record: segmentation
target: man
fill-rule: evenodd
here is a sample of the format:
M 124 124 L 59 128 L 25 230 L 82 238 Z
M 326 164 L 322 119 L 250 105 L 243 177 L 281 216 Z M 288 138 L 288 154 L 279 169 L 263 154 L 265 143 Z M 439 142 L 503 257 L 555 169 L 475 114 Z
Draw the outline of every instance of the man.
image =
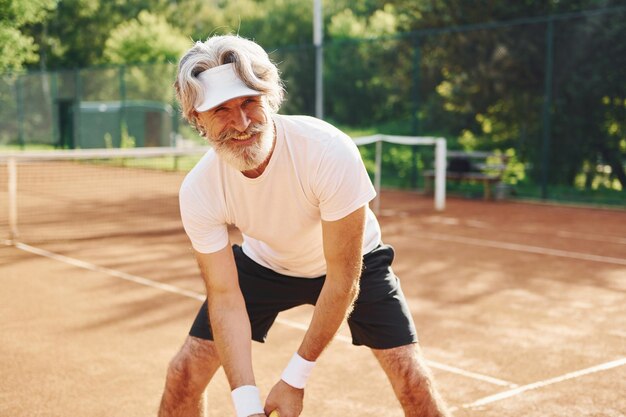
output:
M 159 416 L 201 416 L 203 391 L 220 365 L 224 367 L 238 417 L 263 416 L 276 409 L 281 417 L 298 417 L 302 411 L 305 382 L 319 356 L 334 336 L 343 320 L 347 318 L 355 345 L 370 346 L 387 375 L 407 416 L 433 417 L 449 415 L 436 392 L 418 348 L 416 332 L 398 281 L 391 269 L 394 249 L 381 243 L 379 224 L 367 203 L 376 196 L 357 149 L 349 137 L 323 121 L 309 117 L 277 115 L 284 94 L 278 72 L 263 49 L 254 42 L 235 36 L 216 36 L 194 45 L 180 60 L 175 86 L 184 116 L 213 147 L 188 174 L 180 189 L 181 216 L 206 285 L 207 300 L 200 310 L 184 344 L 169 366 Z M 315 304 L 314 315 L 300 346 L 262 406 L 254 377 L 251 358 L 251 340 L 263 342 L 278 312 L 303 304 Z M 235 224 L 243 234 L 243 246 L 230 246 L 227 229 L 228 224 Z

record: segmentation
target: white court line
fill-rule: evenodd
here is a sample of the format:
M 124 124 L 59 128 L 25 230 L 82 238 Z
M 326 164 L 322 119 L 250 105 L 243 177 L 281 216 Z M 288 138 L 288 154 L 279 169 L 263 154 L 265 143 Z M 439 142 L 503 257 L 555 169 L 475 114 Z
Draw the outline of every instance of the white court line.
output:
M 39 248 L 33 247 L 29 245 L 17 242 L 15 247 L 24 251 L 42 256 L 84 269 L 105 274 L 146 286 L 162 290 L 168 292 L 203 301 L 205 296 L 194 291 L 187 290 L 168 284 L 162 283 L 138 276 L 126 273 L 108 268 L 99 266 L 73 258 L 58 254 Z
M 588 233 L 581 233 L 565 231 L 557 231 L 555 235 L 562 237 L 570 237 L 585 240 L 604 242 L 622 244 L 626 244 L 626 238 L 622 238 L 618 237 L 601 235 L 596 235 Z
M 551 385 L 590 374 L 607 370 L 625 365 L 626 365 L 626 358 L 622 358 L 616 360 L 581 370 L 565 374 L 564 375 L 541 381 L 522 386 L 477 400 L 471 403 L 465 404 L 461 408 L 474 408 L 478 407 L 516 396 L 527 391 L 545 387 Z
M 96 272 L 103 273 L 118 278 L 142 285 L 172 293 L 201 301 L 205 300 L 205 295 L 194 291 L 182 289 L 178 287 L 108 268 L 99 266 L 73 258 L 58 254 L 22 243 L 17 242 L 14 246 L 21 250 L 59 261 L 74 266 Z M 517 386 L 516 384 L 473 372 L 427 360 L 427 362 L 431 367 L 470 378 L 487 382 L 495 385 L 513 387 Z M 280 323 L 289 327 L 305 331 L 308 330 L 308 326 L 304 324 L 281 318 L 277 318 L 276 322 Z M 334 338 L 350 344 L 351 344 L 351 339 L 342 335 L 338 335 Z
M 470 219 L 466 220 L 454 217 L 436 216 L 432 216 L 423 220 L 424 223 L 436 224 L 439 223 L 448 226 L 466 226 L 472 228 L 494 230 L 498 229 L 495 225 L 483 221 Z M 567 238 L 572 238 L 576 239 L 626 245 L 626 238 L 622 237 L 597 234 L 580 232 L 573 232 L 565 230 L 557 230 L 555 233 L 556 236 Z M 525 229 L 517 232 L 533 235 L 537 233 L 536 230 L 530 229 Z M 391 216 L 396 214 L 392 211 Z
M 510 382 L 495 378 L 489 376 L 468 371 L 455 367 L 430 360 L 426 360 L 429 366 L 433 368 L 464 376 L 472 379 L 484 381 L 494 385 L 505 386 L 511 388 L 517 387 L 518 385 Z M 308 326 L 303 324 L 285 319 L 277 318 L 276 321 L 288 326 L 299 329 L 304 331 L 308 331 Z M 338 334 L 333 338 L 346 343 L 351 344 L 352 340 L 348 337 Z
M 584 253 L 567 251 L 541 247 L 488 240 L 443 234 L 423 231 L 419 231 L 419 236 L 442 241 L 489 247 L 536 254 L 564 257 L 573 259 L 590 261 L 622 265 L 626 266 L 626 259 L 602 256 Z
M 494 385 L 505 386 L 512 388 L 517 387 L 518 384 L 484 375 L 465 370 L 455 367 L 436 362 L 427 359 L 427 361 L 430 367 L 438 369 L 470 378 L 490 383 Z

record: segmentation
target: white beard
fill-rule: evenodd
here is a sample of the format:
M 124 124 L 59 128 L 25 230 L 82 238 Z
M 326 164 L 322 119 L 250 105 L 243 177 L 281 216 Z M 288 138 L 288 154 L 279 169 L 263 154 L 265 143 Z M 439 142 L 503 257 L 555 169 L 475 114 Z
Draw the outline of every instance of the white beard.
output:
M 268 124 L 264 130 L 259 133 L 259 138 L 251 144 L 246 146 L 238 146 L 232 143 L 237 139 L 233 139 L 222 142 L 211 141 L 214 148 L 219 158 L 236 169 L 241 172 L 248 171 L 257 168 L 268 158 L 273 146 L 273 132 L 272 125 Z

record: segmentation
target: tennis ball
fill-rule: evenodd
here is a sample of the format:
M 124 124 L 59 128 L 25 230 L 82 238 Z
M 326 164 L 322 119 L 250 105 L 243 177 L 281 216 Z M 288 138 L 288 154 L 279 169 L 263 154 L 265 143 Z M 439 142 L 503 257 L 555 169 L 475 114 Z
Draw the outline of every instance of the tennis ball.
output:
M 269 417 L 280 417 L 280 416 L 277 410 L 273 410 L 270 414 Z

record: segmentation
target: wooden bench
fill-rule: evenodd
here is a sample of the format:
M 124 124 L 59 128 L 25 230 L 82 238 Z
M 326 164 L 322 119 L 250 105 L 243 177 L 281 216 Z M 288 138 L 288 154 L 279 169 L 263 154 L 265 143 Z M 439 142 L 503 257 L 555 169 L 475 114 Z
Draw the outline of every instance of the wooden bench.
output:
M 446 180 L 460 182 L 477 182 L 482 184 L 483 188 L 483 198 L 486 200 L 493 200 L 494 194 L 492 190 L 496 184 L 500 183 L 502 179 L 502 175 L 506 166 L 506 159 L 505 155 L 479 151 L 470 152 L 456 151 L 447 151 L 447 157 Z M 425 181 L 425 191 L 431 193 L 434 179 L 434 171 L 426 171 L 423 173 Z

